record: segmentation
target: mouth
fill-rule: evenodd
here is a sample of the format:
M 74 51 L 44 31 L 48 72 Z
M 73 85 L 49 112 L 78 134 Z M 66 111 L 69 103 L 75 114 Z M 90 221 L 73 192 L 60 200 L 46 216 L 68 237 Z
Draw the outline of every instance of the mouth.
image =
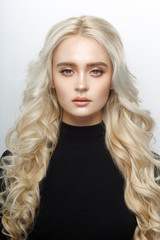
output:
M 90 100 L 73 100 L 73 102 L 90 102 Z
M 78 97 L 72 100 L 72 102 L 78 106 L 85 106 L 87 105 L 92 101 L 86 98 L 82 98 Z
M 87 98 L 83 97 L 77 97 L 71 101 L 76 102 L 90 102 L 91 100 Z

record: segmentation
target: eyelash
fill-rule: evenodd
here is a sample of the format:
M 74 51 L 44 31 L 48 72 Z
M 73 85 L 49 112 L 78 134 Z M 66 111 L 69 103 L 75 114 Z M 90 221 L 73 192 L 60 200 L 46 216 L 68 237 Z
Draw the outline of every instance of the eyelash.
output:
M 101 76 L 104 72 L 101 70 L 97 69 L 93 69 L 91 72 L 95 71 L 100 73 L 101 74 L 96 74 L 93 76 Z M 66 76 L 71 76 L 69 74 L 65 74 L 65 72 L 69 71 L 70 72 L 73 70 L 69 69 L 63 69 L 65 70 L 61 70 L 60 73 L 64 74 Z
M 103 71 L 98 69 L 95 69 L 91 71 L 91 72 L 95 71 L 100 73 L 101 74 L 96 74 L 96 76 L 99 76 L 103 74 L 104 72 Z
M 65 75 L 64 71 L 65 72 L 70 71 L 73 71 L 69 69 L 65 69 L 59 72 Z M 70 74 L 65 74 L 68 75 Z

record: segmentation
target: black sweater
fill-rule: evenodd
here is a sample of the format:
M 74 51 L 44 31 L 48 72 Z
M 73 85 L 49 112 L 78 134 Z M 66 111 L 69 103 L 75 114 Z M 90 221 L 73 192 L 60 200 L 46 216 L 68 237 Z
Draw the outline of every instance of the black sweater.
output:
M 136 221 L 134 216 L 127 208 L 124 202 L 124 183 L 123 178 L 119 171 L 114 164 L 110 154 L 105 145 L 105 125 L 102 123 L 91 126 L 79 127 L 69 125 L 61 121 L 60 128 L 60 134 L 58 143 L 52 157 L 48 168 L 46 177 L 42 181 L 40 186 L 41 190 L 40 206 L 38 210 L 34 228 L 28 239 L 31 240 L 65 240 L 69 239 L 80 240 L 120 240 L 131 240 L 136 226 Z

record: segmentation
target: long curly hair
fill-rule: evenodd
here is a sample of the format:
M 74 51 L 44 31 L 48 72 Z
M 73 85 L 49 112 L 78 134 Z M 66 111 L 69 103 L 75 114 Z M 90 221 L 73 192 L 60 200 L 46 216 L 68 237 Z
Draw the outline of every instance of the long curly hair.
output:
M 1 164 L 4 189 L 0 194 L 1 209 L 3 229 L 3 234 L 10 236 L 11 240 L 27 239 L 27 236 L 34 226 L 35 214 L 40 202 L 40 182 L 45 177 L 51 156 L 53 154 L 57 144 L 59 135 L 59 126 L 62 114 L 62 110 L 57 100 L 56 91 L 52 87 L 52 59 L 55 48 L 64 40 L 74 35 L 78 35 L 92 38 L 98 41 L 106 50 L 110 57 L 113 66 L 112 87 L 109 97 L 103 109 L 103 121 L 106 127 L 106 134 L 105 138 L 107 147 L 110 152 L 114 162 L 117 165 L 125 179 L 125 187 L 124 196 L 127 207 L 135 214 L 137 221 L 137 225 L 134 236 L 135 240 L 160 240 L 160 197 L 159 174 L 160 163 L 154 156 L 150 149 L 150 142 L 153 137 L 153 133 L 154 122 L 150 115 L 149 111 L 142 109 L 139 105 L 138 92 L 135 86 L 135 78 L 128 70 L 125 61 L 123 46 L 117 30 L 109 23 L 103 19 L 92 16 L 81 16 L 67 19 L 60 22 L 53 26 L 47 35 L 44 45 L 36 61 L 30 63 L 28 68 L 27 83 L 22 106 L 22 113 L 13 128 L 6 137 L 6 144 L 8 149 L 12 154 L 1 159 Z

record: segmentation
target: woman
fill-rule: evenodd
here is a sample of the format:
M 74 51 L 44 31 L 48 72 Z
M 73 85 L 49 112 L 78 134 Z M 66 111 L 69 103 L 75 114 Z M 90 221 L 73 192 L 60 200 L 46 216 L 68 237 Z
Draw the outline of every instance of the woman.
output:
M 55 25 L 48 34 L 43 48 L 40 53 L 38 59 L 30 65 L 28 72 L 28 84 L 24 93 L 23 108 L 23 113 L 17 122 L 15 128 L 7 135 L 7 143 L 8 151 L 3 156 L 1 164 L 3 184 L 0 196 L 3 232 L 1 239 L 6 239 L 4 235 L 8 235 L 12 239 L 91 239 L 156 240 L 160 239 L 160 208 L 159 166 L 158 155 L 152 153 L 149 148 L 154 122 L 148 111 L 141 109 L 139 105 L 138 92 L 134 85 L 134 78 L 127 69 L 124 57 L 123 47 L 117 31 L 107 22 L 103 19 L 91 16 L 82 16 L 78 18 L 70 18 Z M 12 140 L 11 137 L 13 133 L 17 133 Z

